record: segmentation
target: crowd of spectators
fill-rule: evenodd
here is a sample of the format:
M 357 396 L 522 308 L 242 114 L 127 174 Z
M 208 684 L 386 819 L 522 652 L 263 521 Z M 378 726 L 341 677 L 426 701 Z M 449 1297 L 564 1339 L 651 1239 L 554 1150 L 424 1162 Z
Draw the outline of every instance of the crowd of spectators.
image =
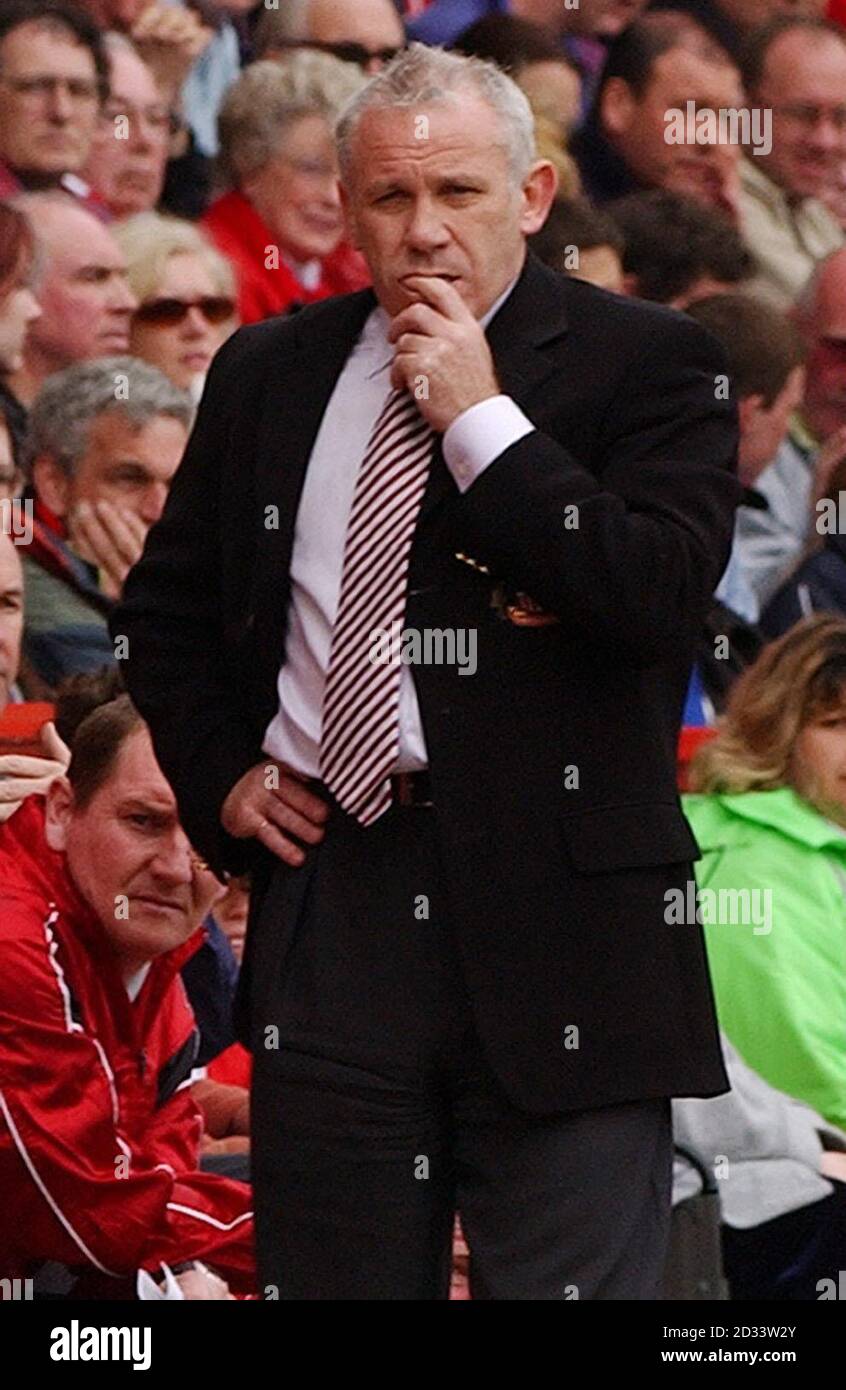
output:
M 732 1093 L 716 1100 L 675 1101 L 678 1207 L 727 1155 L 720 1191 L 722 1254 L 731 1297 L 808 1298 L 846 1259 L 846 164 L 846 16 L 831 0 L 377 0 L 8 0 L 0 12 L 0 1142 L 0 1181 L 16 1220 L 0 1222 L 0 1274 L 33 1276 L 44 1296 L 134 1295 L 136 1273 L 201 1258 L 213 1267 L 179 1275 L 186 1298 L 256 1296 L 250 1242 L 248 1055 L 235 1040 L 233 1002 L 249 904 L 248 882 L 218 883 L 189 846 L 144 725 L 122 690 L 107 618 L 166 501 L 214 353 L 238 327 L 368 285 L 368 268 L 346 234 L 333 128 L 345 104 L 410 41 L 442 45 L 500 64 L 522 88 L 535 112 L 538 149 L 558 169 L 559 199 L 529 249 L 558 272 L 692 316 L 722 343 L 740 426 L 738 472 L 744 489 L 730 562 L 715 593 L 683 715 L 702 745 L 686 772 L 685 806 L 702 852 L 698 888 L 744 895 L 761 913 L 747 928 L 703 918 Z M 687 122 L 685 139 L 671 136 L 670 112 Z M 114 905 L 133 902 L 132 929 Z M 464 1296 L 460 1242 L 455 1297 Z

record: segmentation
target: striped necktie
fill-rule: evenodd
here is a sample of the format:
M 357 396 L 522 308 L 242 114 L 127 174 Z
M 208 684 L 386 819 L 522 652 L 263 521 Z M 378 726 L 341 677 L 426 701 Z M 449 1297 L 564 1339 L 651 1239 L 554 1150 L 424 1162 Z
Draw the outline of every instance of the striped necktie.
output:
M 346 536 L 341 587 L 324 694 L 320 760 L 320 777 L 343 809 L 368 826 L 391 806 L 390 770 L 395 765 L 399 744 L 398 708 L 401 669 L 399 647 L 392 637 L 404 617 L 411 544 L 427 481 L 435 434 L 421 415 L 412 396 L 405 390 L 390 393 L 371 433 L 357 479 Z M 373 660 L 374 642 L 383 634 L 390 638 L 390 660 Z

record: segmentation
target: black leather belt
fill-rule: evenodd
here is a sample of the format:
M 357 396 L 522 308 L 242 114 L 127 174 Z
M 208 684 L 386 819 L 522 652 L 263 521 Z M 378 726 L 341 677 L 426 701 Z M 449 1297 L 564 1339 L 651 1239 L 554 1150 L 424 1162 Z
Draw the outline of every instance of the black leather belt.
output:
M 396 773 L 390 778 L 393 801 L 396 805 L 422 807 L 434 805 L 431 793 L 431 783 L 428 771 Z

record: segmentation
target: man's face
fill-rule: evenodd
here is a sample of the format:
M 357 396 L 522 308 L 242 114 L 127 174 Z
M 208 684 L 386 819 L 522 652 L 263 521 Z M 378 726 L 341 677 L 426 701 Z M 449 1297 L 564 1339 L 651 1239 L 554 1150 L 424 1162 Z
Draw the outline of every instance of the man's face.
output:
M 107 502 L 116 508 L 133 513 L 149 527 L 161 517 L 172 479 L 180 462 L 187 439 L 186 428 L 177 420 L 163 414 L 137 430 L 118 408 L 102 413 L 90 426 L 86 451 L 78 461 L 73 478 L 68 479 L 54 460 L 36 460 L 33 469 L 36 493 L 60 517 L 68 518 L 83 503 Z
M 11 687 L 17 678 L 23 628 L 23 574 L 18 548 L 4 528 L 0 527 L 0 713 L 8 702 Z
M 70 877 L 101 925 L 126 973 L 184 943 L 198 927 L 209 904 L 210 875 L 197 865 L 188 840 L 179 823 L 174 795 L 157 764 L 148 731 L 144 727 L 126 737 L 108 778 L 83 809 L 76 807 L 69 784 L 63 777 L 53 783 L 47 796 L 47 835 L 50 846 L 65 853 Z
M 92 54 L 67 32 L 34 21 L 21 24 L 7 34 L 0 45 L 0 158 L 14 169 L 47 182 L 56 181 L 65 172 L 79 172 L 88 158 L 99 109 L 99 93 Z
M 150 70 L 144 62 L 132 53 L 117 51 L 111 55 L 110 76 L 111 93 L 103 109 L 84 174 L 117 218 L 154 209 L 159 200 L 164 182 L 170 135 L 168 104 L 163 99 Z
M 790 373 L 782 390 L 768 407 L 759 396 L 748 398 L 740 403 L 740 441 L 738 459 L 738 473 L 742 483 L 749 487 L 773 459 L 787 432 L 791 416 L 802 404 L 805 381 L 805 372 L 803 366 L 798 366 Z
M 412 111 L 402 108 L 367 110 L 355 134 L 349 187 L 344 194 L 353 239 L 366 258 L 379 301 L 392 317 L 420 296 L 406 281 L 415 276 L 434 276 L 452 281 L 473 314 L 480 319 L 518 274 L 524 260 L 525 237 L 540 228 L 550 205 L 534 169 L 523 188 L 515 186 L 497 112 L 474 94 L 462 93 L 458 101 Z
M 846 39 L 810 37 L 798 32 L 787 32 L 770 46 L 760 87 L 753 95 L 755 105 L 772 108 L 772 151 L 759 157 L 766 173 L 791 195 L 797 197 L 816 196 L 836 186 L 839 169 L 846 155 Z
M 846 425 L 846 251 L 842 251 L 828 261 L 819 283 L 811 322 L 804 330 L 808 347 L 807 362 L 807 380 L 803 405 L 803 418 L 816 437 L 822 442 Z
M 404 46 L 405 39 L 403 27 L 392 0 L 356 0 L 351 5 L 350 0 L 311 0 L 308 14 L 309 38 L 319 43 L 344 44 L 358 44 L 372 56 L 366 66 L 368 73 L 374 73 L 382 67 L 389 53 Z
M 38 291 L 42 314 L 31 326 L 28 341 L 54 372 L 79 361 L 128 351 L 130 318 L 137 304 L 127 284 L 125 258 L 105 225 L 87 211 L 70 205 L 39 208 L 35 221 L 46 252 L 45 272 Z
M 721 207 L 724 191 L 730 184 L 742 152 L 738 145 L 723 144 L 667 143 L 667 111 L 677 110 L 687 114 L 687 101 L 694 101 L 696 108 L 715 112 L 743 105 L 739 75 L 734 66 L 713 64 L 682 48 L 669 50 L 656 59 L 648 85 L 640 98 L 620 79 L 611 79 L 602 98 L 602 122 L 605 133 L 637 180 L 644 186 L 663 188 Z

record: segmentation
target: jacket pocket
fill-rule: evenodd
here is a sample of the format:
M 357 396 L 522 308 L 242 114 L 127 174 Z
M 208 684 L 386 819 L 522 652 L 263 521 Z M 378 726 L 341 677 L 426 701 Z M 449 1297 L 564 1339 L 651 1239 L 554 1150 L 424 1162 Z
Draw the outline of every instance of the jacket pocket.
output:
M 702 857 L 691 830 L 680 808 L 673 802 L 614 805 L 593 808 L 565 816 L 562 821 L 562 832 L 567 853 L 574 867 L 582 873 L 600 873 L 611 870 L 666 865 L 693 861 Z

